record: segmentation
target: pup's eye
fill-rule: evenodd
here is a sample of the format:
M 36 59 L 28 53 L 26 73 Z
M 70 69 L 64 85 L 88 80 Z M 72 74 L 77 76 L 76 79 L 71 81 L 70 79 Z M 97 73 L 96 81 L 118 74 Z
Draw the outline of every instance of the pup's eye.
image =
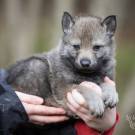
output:
M 80 49 L 80 45 L 78 44 L 74 44 L 73 47 L 78 50 Z
M 94 51 L 99 51 L 102 47 L 103 46 L 97 45 L 96 44 L 93 48 Z

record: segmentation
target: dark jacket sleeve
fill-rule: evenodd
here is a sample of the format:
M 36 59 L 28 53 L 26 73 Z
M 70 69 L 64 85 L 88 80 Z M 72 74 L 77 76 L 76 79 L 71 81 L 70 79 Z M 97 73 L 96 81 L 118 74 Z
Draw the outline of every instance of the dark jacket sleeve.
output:
M 4 70 L 0 70 L 0 135 L 11 135 L 12 130 L 18 126 L 18 124 L 24 123 L 28 121 L 28 117 L 24 109 L 24 108 L 19 99 L 15 93 L 10 86 L 6 83 L 5 79 L 7 75 L 6 71 Z

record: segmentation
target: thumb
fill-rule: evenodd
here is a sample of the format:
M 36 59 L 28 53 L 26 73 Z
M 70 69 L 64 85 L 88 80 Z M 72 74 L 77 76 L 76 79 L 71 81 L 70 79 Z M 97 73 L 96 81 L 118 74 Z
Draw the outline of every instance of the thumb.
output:
M 15 91 L 17 92 L 15 92 L 21 101 L 26 103 L 38 105 L 43 104 L 44 101 L 43 98 L 33 95 L 26 94 L 21 92 Z
M 107 83 L 108 83 L 115 86 L 115 82 L 110 79 L 110 78 L 106 76 L 104 79 L 104 82 Z

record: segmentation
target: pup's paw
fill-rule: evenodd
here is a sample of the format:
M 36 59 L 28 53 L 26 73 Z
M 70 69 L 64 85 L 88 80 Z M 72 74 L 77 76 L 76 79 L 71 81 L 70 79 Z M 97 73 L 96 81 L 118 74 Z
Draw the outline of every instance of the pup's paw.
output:
M 107 107 L 111 108 L 115 107 L 117 104 L 119 100 L 117 91 L 116 90 L 115 86 L 105 85 L 107 86 L 102 87 L 103 89 L 103 100 L 106 108 L 109 108 Z
M 103 115 L 105 106 L 104 107 L 104 103 L 102 97 L 102 92 L 101 88 L 97 85 L 91 82 L 84 82 L 80 84 L 78 88 L 78 90 L 82 95 L 85 99 L 91 114 L 92 115 L 99 118 L 100 116 L 100 119 Z
M 106 93 L 104 96 L 104 103 L 106 107 L 112 108 L 116 106 L 118 102 L 118 93 L 116 92 L 111 93 L 113 94 L 110 93 Z
M 90 99 L 88 104 L 91 114 L 92 115 L 98 118 L 101 118 L 103 116 L 105 105 L 104 107 L 104 103 L 102 99 L 102 98 L 96 95 L 93 95 L 91 99 Z

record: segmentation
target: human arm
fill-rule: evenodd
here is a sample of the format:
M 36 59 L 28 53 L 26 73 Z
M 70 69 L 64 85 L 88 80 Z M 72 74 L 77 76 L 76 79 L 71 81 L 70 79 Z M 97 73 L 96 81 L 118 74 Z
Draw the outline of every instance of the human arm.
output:
M 24 123 L 28 121 L 28 118 L 25 111 L 23 106 L 22 105 L 20 101 L 9 85 L 5 84 L 4 82 L 0 81 L 0 135 L 6 135 L 10 134 L 11 131 L 15 128 L 16 128 L 17 125 L 20 124 Z
M 67 119 L 69 119 L 68 118 L 64 116 L 65 112 L 63 109 L 59 108 L 48 107 L 40 104 L 44 103 L 43 102 L 43 99 L 39 97 L 22 93 L 20 92 L 16 92 L 6 83 L 5 79 L 7 75 L 7 72 L 4 70 L 0 70 L 0 135 L 6 134 L 6 135 L 10 134 L 9 132 L 13 129 L 15 129 L 18 125 L 23 123 L 30 122 L 37 124 L 43 125 L 49 123 L 53 123 L 63 121 Z
M 84 121 L 88 126 L 98 130 L 100 131 L 104 131 L 107 130 L 113 126 L 115 122 L 116 118 L 116 108 L 110 109 L 109 108 L 105 110 L 103 117 L 99 119 L 100 118 L 93 117 L 90 112 L 92 110 L 89 110 L 87 104 L 85 100 L 79 92 L 76 91 L 78 90 L 74 90 L 70 93 L 68 93 L 67 97 L 68 101 L 67 105 L 68 105 L 70 109 Z M 92 90 L 96 92 L 96 93 L 100 95 L 102 94 L 101 92 L 101 88 L 97 85 L 93 83 L 89 82 L 84 82 L 80 85 L 86 86 L 88 88 L 89 86 L 90 90 Z M 110 85 L 115 86 L 115 83 L 109 79 L 106 78 L 105 81 L 105 83 L 108 83 Z

